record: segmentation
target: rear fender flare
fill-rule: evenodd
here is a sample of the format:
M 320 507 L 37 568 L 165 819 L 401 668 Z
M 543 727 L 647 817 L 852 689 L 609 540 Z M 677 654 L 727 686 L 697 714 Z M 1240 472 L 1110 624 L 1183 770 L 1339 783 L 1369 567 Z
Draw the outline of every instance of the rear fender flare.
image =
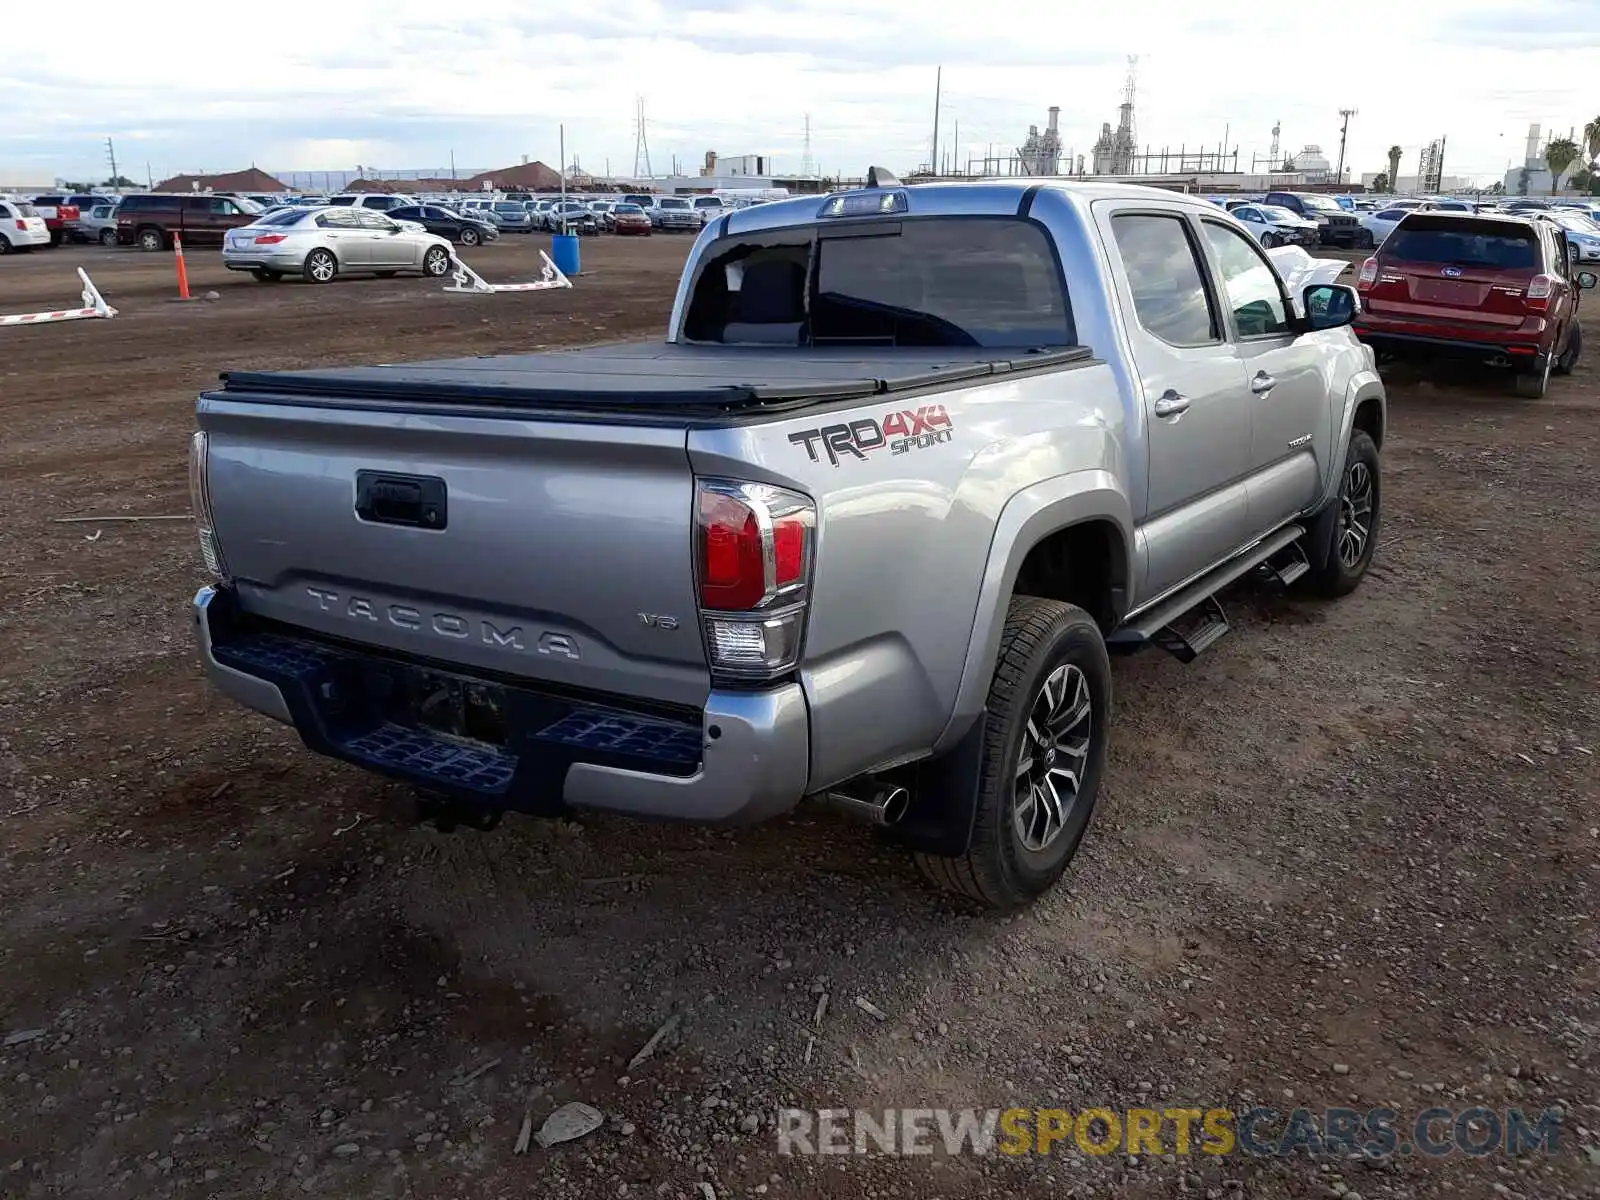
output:
M 1354 425 L 1355 414 L 1367 400 L 1377 400 L 1380 412 L 1380 429 L 1387 430 L 1386 391 L 1375 370 L 1364 369 L 1353 375 L 1346 389 L 1342 412 L 1338 415 L 1335 426 L 1337 435 L 1329 461 L 1323 493 L 1317 506 L 1318 512 L 1337 497 Z
M 936 756 L 954 748 L 983 711 L 996 663 L 1009 604 L 1021 566 L 1032 548 L 1049 533 L 1091 520 L 1111 521 L 1119 531 L 1126 578 L 1131 582 L 1137 577 L 1133 561 L 1134 531 L 1131 503 L 1115 475 L 1106 470 L 1088 470 L 1046 479 L 1013 495 L 1001 511 L 980 582 L 976 608 L 951 718 L 932 748 Z

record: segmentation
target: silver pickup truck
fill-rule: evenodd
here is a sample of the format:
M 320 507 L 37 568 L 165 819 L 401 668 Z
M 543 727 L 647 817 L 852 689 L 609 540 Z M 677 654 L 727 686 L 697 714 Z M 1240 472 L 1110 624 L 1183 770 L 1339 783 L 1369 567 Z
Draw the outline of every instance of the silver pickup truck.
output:
M 1213 204 L 1132 186 L 1028 182 L 905 187 L 874 170 L 866 189 L 735 210 L 701 232 L 682 274 L 665 343 L 341 369 L 229 374 L 199 401 L 190 470 L 203 559 L 215 580 L 193 602 L 202 659 L 214 685 L 238 702 L 294 726 L 308 747 L 415 785 L 433 820 L 490 827 L 505 810 L 551 815 L 577 807 L 703 822 L 757 821 L 821 799 L 865 819 L 911 850 L 931 880 L 996 907 L 1018 906 L 1052 885 L 1076 850 L 1095 804 L 1113 711 L 1108 654 L 1155 645 L 1189 661 L 1229 628 L 1216 594 L 1247 574 L 1331 596 L 1351 592 L 1370 565 L 1378 532 L 1386 397 L 1369 353 L 1351 334 L 1355 291 L 1324 282 L 1294 295 L 1246 230 Z

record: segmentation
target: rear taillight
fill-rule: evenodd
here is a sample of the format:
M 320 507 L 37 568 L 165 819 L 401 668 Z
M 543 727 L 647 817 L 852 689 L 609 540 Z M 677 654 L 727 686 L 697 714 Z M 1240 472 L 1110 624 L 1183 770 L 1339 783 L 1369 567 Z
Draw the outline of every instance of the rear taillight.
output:
M 1358 279 L 1358 287 L 1369 286 L 1376 280 L 1378 265 L 1376 257 L 1369 257 L 1364 261 L 1359 270 Z
M 281 243 L 285 240 L 286 235 L 282 234 L 255 235 L 254 243 L 258 245 L 269 245 Z
M 809 593 L 816 511 L 808 497 L 767 485 L 720 479 L 697 480 L 696 565 L 702 624 L 713 674 L 747 679 L 768 678 L 792 669 L 798 660 Z
M 26 220 L 18 217 L 15 221 L 16 228 L 20 231 L 26 231 L 28 227 Z
M 1554 292 L 1556 281 L 1553 276 L 1541 274 L 1530 280 L 1526 292 L 1527 310 L 1535 312 L 1543 312 L 1548 310 Z
M 206 570 L 219 582 L 228 583 L 228 578 L 220 546 L 215 533 L 209 486 L 208 457 L 208 435 L 201 430 L 192 435 L 189 454 L 189 480 L 191 504 L 197 527 L 200 550 Z

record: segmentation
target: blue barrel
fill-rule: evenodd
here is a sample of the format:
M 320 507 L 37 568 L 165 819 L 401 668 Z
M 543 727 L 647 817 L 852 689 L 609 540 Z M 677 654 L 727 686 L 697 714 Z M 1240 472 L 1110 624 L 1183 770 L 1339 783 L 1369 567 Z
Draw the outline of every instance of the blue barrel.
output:
M 575 234 L 555 234 L 552 239 L 552 259 L 558 269 L 567 276 L 577 276 L 580 272 L 579 236 Z

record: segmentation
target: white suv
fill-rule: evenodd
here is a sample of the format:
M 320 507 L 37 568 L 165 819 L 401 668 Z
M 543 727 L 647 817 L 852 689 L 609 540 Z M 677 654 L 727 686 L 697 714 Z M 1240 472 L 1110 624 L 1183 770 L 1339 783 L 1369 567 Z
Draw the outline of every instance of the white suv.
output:
M 414 197 L 402 194 L 364 193 L 362 194 L 344 194 L 330 197 L 327 203 L 331 206 L 359 207 L 383 212 L 387 212 L 394 208 L 415 206 L 420 202 Z

